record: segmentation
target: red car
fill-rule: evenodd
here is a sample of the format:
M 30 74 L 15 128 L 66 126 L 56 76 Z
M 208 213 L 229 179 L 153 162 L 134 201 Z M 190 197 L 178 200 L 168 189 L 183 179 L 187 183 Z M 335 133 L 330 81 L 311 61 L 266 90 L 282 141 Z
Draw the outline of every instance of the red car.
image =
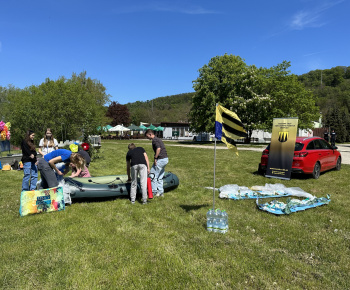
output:
M 326 141 L 322 138 L 318 137 L 297 137 L 296 140 L 295 148 L 292 166 L 292 173 L 297 173 L 312 174 L 313 178 L 318 179 L 321 172 L 335 168 L 336 170 L 340 170 L 341 166 L 341 155 L 337 148 L 338 147 L 333 147 Z M 266 170 L 267 165 L 268 161 L 270 144 L 269 144 L 262 154 L 261 158 L 261 162 L 258 169 L 259 173 L 263 174 Z

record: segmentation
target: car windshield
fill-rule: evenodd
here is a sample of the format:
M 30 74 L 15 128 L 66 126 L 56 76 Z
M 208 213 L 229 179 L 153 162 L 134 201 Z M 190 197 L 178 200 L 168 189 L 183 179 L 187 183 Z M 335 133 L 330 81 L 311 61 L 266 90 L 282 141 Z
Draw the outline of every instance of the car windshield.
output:
M 304 145 L 305 144 L 299 143 L 295 143 L 295 151 L 301 151 L 303 149 Z M 270 150 L 270 144 L 269 144 L 266 149 L 269 150 Z

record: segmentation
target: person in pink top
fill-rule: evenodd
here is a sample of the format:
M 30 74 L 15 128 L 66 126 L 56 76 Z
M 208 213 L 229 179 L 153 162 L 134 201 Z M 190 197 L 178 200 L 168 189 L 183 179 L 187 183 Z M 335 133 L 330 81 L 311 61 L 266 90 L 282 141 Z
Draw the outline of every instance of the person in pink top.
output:
M 70 165 L 72 169 L 72 174 L 70 176 L 71 178 L 78 177 L 91 177 L 91 176 L 87 167 L 85 166 L 84 165 L 83 169 L 79 169 L 74 165 L 76 164 L 70 163 Z

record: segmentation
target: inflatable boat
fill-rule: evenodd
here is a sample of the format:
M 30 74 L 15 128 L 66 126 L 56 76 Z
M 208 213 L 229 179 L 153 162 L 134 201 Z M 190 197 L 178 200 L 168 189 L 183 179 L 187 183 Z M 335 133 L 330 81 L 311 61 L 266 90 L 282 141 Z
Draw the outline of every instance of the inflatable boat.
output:
M 86 177 L 87 178 L 72 178 L 68 177 L 64 178 L 65 184 L 69 186 L 70 195 L 72 199 L 109 197 L 128 196 L 130 195 L 130 183 L 127 183 L 128 175 L 116 175 L 114 176 Z M 170 172 L 165 172 L 163 179 L 163 183 L 164 191 L 168 191 L 174 189 L 179 185 L 179 181 L 178 177 L 174 174 Z M 140 193 L 141 191 L 140 185 L 138 180 L 138 185 L 137 192 Z

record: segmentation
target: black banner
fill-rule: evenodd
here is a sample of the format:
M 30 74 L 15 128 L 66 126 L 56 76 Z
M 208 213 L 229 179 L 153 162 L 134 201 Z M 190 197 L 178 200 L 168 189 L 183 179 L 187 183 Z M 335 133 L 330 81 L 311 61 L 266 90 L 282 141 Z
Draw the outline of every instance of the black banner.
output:
M 294 154 L 298 123 L 298 118 L 274 118 L 273 123 L 271 143 L 270 145 L 268 163 L 265 177 L 269 177 L 283 179 L 290 179 Z

